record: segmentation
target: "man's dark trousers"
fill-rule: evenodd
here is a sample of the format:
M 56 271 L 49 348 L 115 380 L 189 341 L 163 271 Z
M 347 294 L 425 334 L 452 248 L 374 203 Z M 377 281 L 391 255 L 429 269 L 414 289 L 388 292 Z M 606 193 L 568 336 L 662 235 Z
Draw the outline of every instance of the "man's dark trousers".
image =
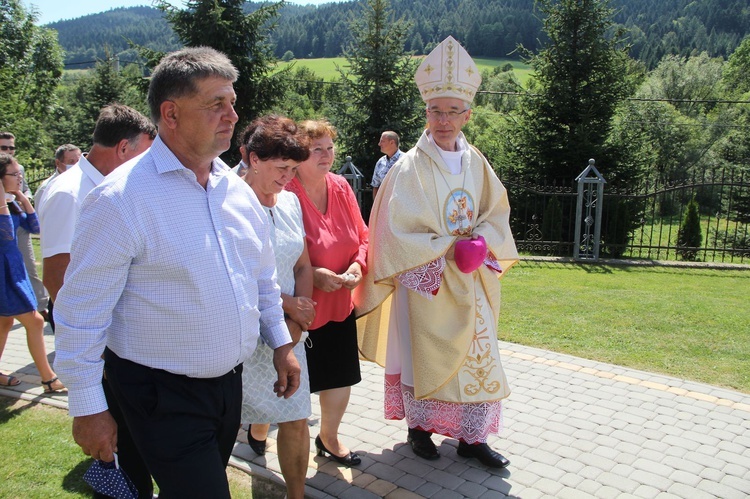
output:
M 118 400 L 123 419 L 145 463 L 158 486 L 160 499 L 183 498 L 230 498 L 226 469 L 239 430 L 242 398 L 241 383 L 242 365 L 217 378 L 192 378 L 141 365 L 119 357 L 110 350 L 105 348 L 105 372 L 112 392 Z

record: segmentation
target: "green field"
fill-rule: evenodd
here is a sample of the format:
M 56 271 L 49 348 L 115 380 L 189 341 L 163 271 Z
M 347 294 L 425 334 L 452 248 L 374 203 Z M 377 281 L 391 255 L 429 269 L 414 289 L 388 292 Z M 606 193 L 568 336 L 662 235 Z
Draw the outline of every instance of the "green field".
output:
M 288 62 L 279 62 L 279 68 L 282 69 L 293 63 L 297 67 L 305 67 L 310 69 L 326 81 L 330 81 L 340 76 L 336 68 L 337 66 L 346 70 L 348 67 L 348 61 L 343 57 L 335 58 L 298 59 Z M 509 63 L 513 66 L 516 75 L 522 84 L 525 84 L 529 77 L 531 70 L 529 66 L 518 61 L 507 59 L 475 58 L 474 60 L 481 71 L 487 69 L 492 69 L 496 67 L 501 67 Z

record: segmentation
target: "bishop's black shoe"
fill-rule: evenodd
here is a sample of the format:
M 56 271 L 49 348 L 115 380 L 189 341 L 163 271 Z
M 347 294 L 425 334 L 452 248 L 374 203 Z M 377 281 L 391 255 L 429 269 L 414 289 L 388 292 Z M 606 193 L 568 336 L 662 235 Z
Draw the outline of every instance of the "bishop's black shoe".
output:
M 459 456 L 478 459 L 481 463 L 488 467 L 497 468 L 506 468 L 510 463 L 504 456 L 493 450 L 485 443 L 469 444 L 462 441 L 459 441 L 457 452 Z
M 419 457 L 429 460 L 434 460 L 439 459 L 440 455 L 435 445 L 430 438 L 432 433 L 421 430 L 409 428 L 407 441 L 410 445 L 414 453 Z

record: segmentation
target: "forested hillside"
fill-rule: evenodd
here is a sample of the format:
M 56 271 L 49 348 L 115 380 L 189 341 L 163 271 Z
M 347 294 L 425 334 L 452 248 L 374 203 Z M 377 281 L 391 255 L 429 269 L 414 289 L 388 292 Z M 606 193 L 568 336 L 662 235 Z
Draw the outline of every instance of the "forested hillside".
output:
M 97 59 L 102 60 L 111 55 L 118 55 L 124 60 L 135 60 L 136 56 L 134 51 L 130 49 L 128 41 L 159 51 L 169 51 L 180 47 L 177 38 L 159 10 L 151 7 L 115 8 L 103 13 L 85 16 L 75 19 L 51 23 L 47 27 L 57 30 L 59 42 L 66 52 L 65 63 L 67 70 L 85 67 L 93 67 Z
M 616 9 L 615 24 L 627 30 L 632 56 L 653 69 L 666 54 L 690 55 L 706 51 L 709 56 L 727 58 L 750 31 L 750 7 L 747 0 L 612 0 L 611 5 Z M 535 52 L 544 40 L 538 13 L 534 11 L 534 0 L 391 0 L 393 11 L 414 23 L 405 48 L 419 54 L 426 53 L 449 33 L 461 41 L 472 55 L 490 57 L 520 57 L 515 50 L 519 44 Z M 127 40 L 158 50 L 174 50 L 177 42 L 159 10 L 149 7 L 116 8 L 107 12 L 48 25 L 58 31 L 60 43 L 65 50 L 67 67 L 104 58 L 106 51 L 122 55 L 128 48 Z M 297 58 L 339 57 L 348 40 L 348 25 L 353 16 L 361 14 L 360 2 L 350 1 L 322 5 L 318 7 L 289 4 L 283 8 L 272 38 L 277 56 L 282 57 L 288 50 Z M 257 9 L 260 3 L 248 1 L 247 10 Z

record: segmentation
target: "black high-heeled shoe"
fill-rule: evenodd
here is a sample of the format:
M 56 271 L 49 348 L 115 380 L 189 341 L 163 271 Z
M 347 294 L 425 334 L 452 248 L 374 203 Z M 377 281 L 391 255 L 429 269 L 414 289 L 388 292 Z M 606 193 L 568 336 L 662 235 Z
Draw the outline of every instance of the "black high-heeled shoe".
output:
M 251 432 L 252 424 L 250 424 L 248 428 L 247 438 L 249 446 L 253 449 L 254 452 L 260 456 L 264 456 L 266 449 L 266 440 L 258 440 L 253 437 Z
M 319 435 L 315 438 L 315 445 L 318 451 L 316 455 L 323 457 L 327 454 L 333 459 L 339 463 L 349 467 L 354 466 L 361 464 L 361 458 L 355 453 L 350 451 L 349 454 L 343 457 L 340 457 L 330 452 L 323 444 L 321 439 Z

